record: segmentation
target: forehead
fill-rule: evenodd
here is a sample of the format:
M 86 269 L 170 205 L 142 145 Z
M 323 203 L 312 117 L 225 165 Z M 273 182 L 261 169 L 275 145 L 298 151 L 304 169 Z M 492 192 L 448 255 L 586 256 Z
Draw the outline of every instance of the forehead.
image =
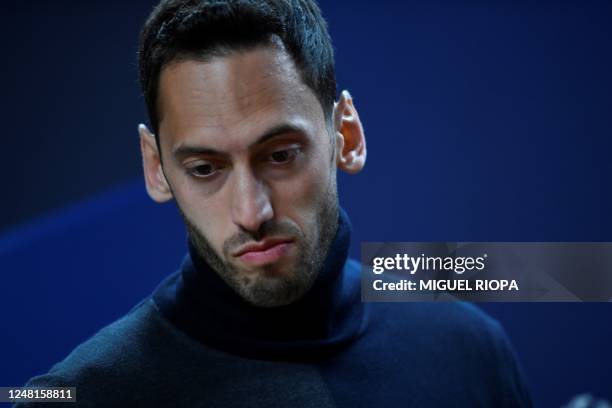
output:
M 286 123 L 296 125 L 314 133 L 318 132 L 325 122 L 321 105 L 312 91 L 303 82 L 292 59 L 282 47 L 275 45 L 265 45 L 246 51 L 232 52 L 226 56 L 214 57 L 203 61 L 190 59 L 179 60 L 164 67 L 161 73 L 159 86 L 160 138 L 162 145 L 170 147 L 185 143 L 197 144 L 203 142 L 220 144 L 224 148 L 239 147 L 257 137 L 268 128 Z

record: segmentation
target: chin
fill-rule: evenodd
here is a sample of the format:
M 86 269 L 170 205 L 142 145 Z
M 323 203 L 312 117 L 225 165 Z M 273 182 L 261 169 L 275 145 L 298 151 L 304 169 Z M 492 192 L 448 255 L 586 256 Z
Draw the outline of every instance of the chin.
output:
M 241 297 L 253 305 L 263 307 L 275 307 L 287 305 L 298 300 L 306 294 L 310 289 L 316 276 L 309 274 L 298 272 L 294 266 L 290 268 L 265 268 L 260 273 L 255 276 L 245 276 L 241 280 L 242 284 L 238 291 Z

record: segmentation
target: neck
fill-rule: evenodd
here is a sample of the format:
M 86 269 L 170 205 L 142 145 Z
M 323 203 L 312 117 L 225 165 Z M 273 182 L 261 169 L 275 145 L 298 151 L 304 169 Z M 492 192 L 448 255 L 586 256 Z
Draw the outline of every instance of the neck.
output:
M 344 268 L 347 258 L 351 229 L 347 214 L 340 208 L 338 227 L 324 262 L 312 287 L 302 298 L 288 305 L 271 308 L 258 307 L 248 303 L 229 287 L 207 263 L 190 246 L 190 252 L 181 266 L 180 278 L 172 285 L 161 285 L 153 296 L 163 314 L 180 329 L 198 340 L 215 348 L 252 358 L 286 359 L 295 357 L 304 358 L 312 354 L 320 354 L 339 347 L 355 338 L 360 333 L 362 312 L 358 286 L 345 284 Z

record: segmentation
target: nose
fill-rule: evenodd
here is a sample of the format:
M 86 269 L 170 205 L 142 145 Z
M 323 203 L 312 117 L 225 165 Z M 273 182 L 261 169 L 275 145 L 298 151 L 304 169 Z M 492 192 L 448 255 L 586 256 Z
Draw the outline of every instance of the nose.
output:
M 273 210 L 270 198 L 270 193 L 269 188 L 248 169 L 236 169 L 234 173 L 235 179 L 232 195 L 232 207 L 231 212 L 233 222 L 242 229 L 255 234 L 265 222 L 273 218 Z

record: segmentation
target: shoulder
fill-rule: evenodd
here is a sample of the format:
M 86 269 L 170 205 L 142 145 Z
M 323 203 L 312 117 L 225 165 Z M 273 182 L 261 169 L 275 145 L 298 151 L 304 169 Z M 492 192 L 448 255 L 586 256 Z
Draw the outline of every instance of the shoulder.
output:
M 458 339 L 463 338 L 475 341 L 490 341 L 494 339 L 503 338 L 505 335 L 499 322 L 488 315 L 476 306 L 470 303 L 460 301 L 414 302 L 401 301 L 397 300 L 388 302 L 380 301 L 366 302 L 370 315 L 370 324 L 374 326 L 381 326 L 380 329 L 393 330 L 401 334 L 418 335 L 419 332 L 442 337 Z M 352 285 L 361 285 L 362 264 L 356 260 L 348 258 L 344 267 L 344 280 Z
M 367 329 L 363 339 L 370 345 L 383 345 L 391 351 L 396 363 L 408 367 L 419 367 L 422 373 L 429 372 L 433 382 L 444 382 L 458 385 L 457 394 L 462 393 L 461 389 L 470 389 L 477 393 L 482 393 L 482 400 L 503 401 L 507 404 L 501 406 L 530 406 L 531 402 L 515 352 L 502 325 L 475 305 L 470 303 L 459 301 L 417 302 L 399 302 L 365 302 L 367 313 Z M 353 260 L 348 260 L 345 266 L 346 279 L 360 284 L 361 264 Z
M 438 380 L 452 383 L 463 384 L 476 392 L 483 394 L 482 398 L 492 401 L 504 401 L 505 406 L 531 406 L 530 398 L 516 354 L 501 324 L 473 304 L 462 302 L 436 302 L 402 303 L 370 303 L 370 329 L 374 332 L 373 337 L 386 342 L 417 366 L 430 368 L 437 367 L 435 376 Z
M 369 302 L 370 322 L 373 326 L 386 331 L 391 330 L 398 336 L 409 336 L 413 339 L 423 337 L 423 340 L 429 342 L 436 341 L 444 343 L 452 343 L 456 346 L 460 346 L 465 343 L 483 346 L 490 346 L 506 337 L 503 329 L 499 322 L 488 315 L 473 304 L 458 301 L 454 302 Z
M 25 386 L 32 387 L 77 387 L 77 399 L 100 402 L 105 401 L 115 401 L 117 397 L 126 402 L 127 389 L 136 378 L 142 378 L 138 374 L 154 368 L 146 366 L 159 359 L 152 358 L 159 353 L 160 345 L 168 341 L 168 331 L 165 330 L 152 300 L 148 297 L 137 305 L 127 314 L 100 330 L 87 340 L 78 346 L 63 360 L 54 365 L 48 373 L 31 378 Z

